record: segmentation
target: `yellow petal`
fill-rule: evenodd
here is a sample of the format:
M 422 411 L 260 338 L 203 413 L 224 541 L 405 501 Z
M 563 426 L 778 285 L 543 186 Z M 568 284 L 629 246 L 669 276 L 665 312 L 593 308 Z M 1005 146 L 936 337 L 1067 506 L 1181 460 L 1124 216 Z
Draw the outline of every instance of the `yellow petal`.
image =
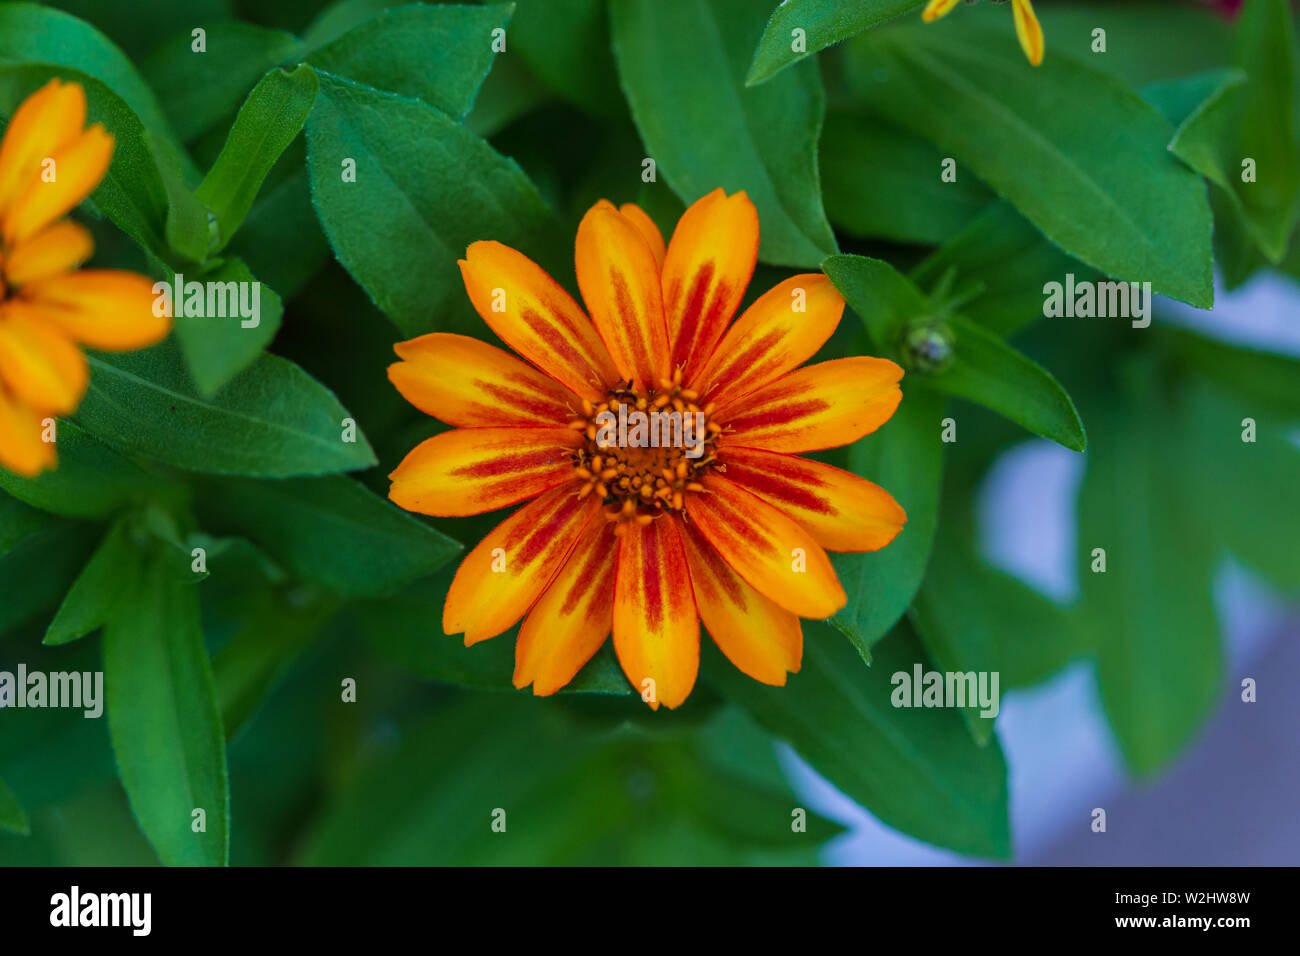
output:
M 759 240 L 759 222 L 756 209 L 744 191 L 728 197 L 720 187 L 692 204 L 681 217 L 671 239 L 664 262 L 662 283 L 664 308 L 672 350 L 671 367 L 684 369 L 683 380 L 691 383 L 710 357 L 738 308 L 752 276 L 756 264 Z
M 614 523 L 598 520 L 589 524 L 561 570 L 528 614 L 520 630 L 516 646 L 516 662 L 513 681 L 515 687 L 522 688 L 532 684 L 534 695 L 543 696 L 552 694 L 569 683 L 605 642 L 611 631 L 613 599 L 619 542 L 614 533 Z
M 654 710 L 662 703 L 671 709 L 677 707 L 690 695 L 699 670 L 699 622 L 677 519 L 665 516 L 643 527 L 631 523 L 620 541 L 613 613 L 614 646 L 623 671 L 635 689 Z
M 577 398 L 555 380 L 499 348 L 467 336 L 445 333 L 434 333 L 394 345 L 395 351 L 404 360 L 388 367 L 388 377 L 407 400 L 422 411 L 454 426 L 468 427 L 543 425 L 567 424 L 582 408 Z
M 646 241 L 652 252 L 658 266 L 662 269 L 666 252 L 666 247 L 662 234 L 650 216 L 636 204 L 626 203 L 619 207 L 619 212 L 632 223 Z
M 404 509 L 430 515 L 463 516 L 478 514 L 516 504 L 575 478 L 571 451 L 586 440 L 583 435 L 569 428 L 509 427 L 456 429 L 433 436 L 415 447 L 389 476 L 392 482 L 388 497 Z
M 735 571 L 689 522 L 683 522 L 681 527 L 695 600 L 702 620 L 711 637 L 733 665 L 751 678 L 770 685 L 784 686 L 787 673 L 798 671 L 801 665 L 802 637 L 800 619 L 755 590 Z
M 957 4 L 960 0 L 930 0 L 923 12 L 922 17 L 924 22 L 931 22 L 947 15 Z
M 601 200 L 588 211 L 579 225 L 575 246 L 575 264 L 578 283 L 592 320 L 621 377 L 632 381 L 644 390 L 668 375 L 668 342 L 660 285 L 659 269 L 652 252 L 639 230 L 608 201 Z
M 54 443 L 44 441 L 42 437 L 44 431 L 43 416 L 32 409 L 15 396 L 0 387 L 0 466 L 25 477 L 34 477 L 47 469 L 56 467 L 56 447 Z
M 157 343 L 166 337 L 171 327 L 171 317 L 156 314 L 153 282 L 145 276 L 118 270 L 81 270 L 30 282 L 21 289 L 22 298 L 40 308 L 43 315 L 56 324 L 74 340 L 92 348 L 105 351 L 125 351 L 143 348 Z
M 114 149 L 114 138 L 98 123 L 88 128 L 75 140 L 63 146 L 51 157 L 54 163 L 54 180 L 48 182 L 40 176 L 15 198 L 4 218 L 3 232 L 6 243 L 11 245 L 34 234 L 73 208 L 94 190 L 108 169 Z
M 875 430 L 892 416 L 902 398 L 898 383 L 904 371 L 890 360 L 860 356 L 830 361 L 800 368 L 718 410 L 714 417 L 727 429 L 719 439 L 719 447 L 736 446 L 790 453 L 824 449 L 849 444 Z
M 4 279 L 11 287 L 61 274 L 73 270 L 90 258 L 94 248 L 92 237 L 86 228 L 68 219 L 55 223 L 13 248 L 4 262 Z
M 58 414 L 68 414 L 75 410 L 85 392 L 88 381 L 88 370 L 84 356 L 74 343 L 49 322 L 43 321 L 39 313 L 24 303 L 11 301 L 0 306 L 0 379 L 11 392 L 33 408 Z
M 471 244 L 459 265 L 472 304 L 495 333 L 518 354 L 583 398 L 600 399 L 618 379 L 618 373 L 590 320 L 566 291 L 528 257 L 496 241 L 482 241 Z
M 39 180 L 43 162 L 82 134 L 86 113 L 84 92 L 79 83 L 64 83 L 60 78 L 55 78 L 27 98 L 15 112 L 5 131 L 3 142 L 0 146 L 0 220 L 15 201 Z
M 707 540 L 749 584 L 787 610 L 802 617 L 826 619 L 845 605 L 847 597 L 823 548 L 797 522 L 743 488 L 715 473 L 703 477 L 704 493 L 695 493 L 688 506 L 689 517 Z
M 830 465 L 785 454 L 754 449 L 727 447 L 721 457 L 726 469 L 726 477 L 774 506 L 797 521 L 827 550 L 849 552 L 876 551 L 886 546 L 898 535 L 906 521 L 906 514 L 890 494 L 870 481 Z
M 1041 65 L 1043 59 L 1045 46 L 1043 32 L 1034 11 L 1030 0 L 1013 0 L 1013 12 L 1017 36 L 1023 51 L 1031 64 L 1035 66 Z
M 466 646 L 498 635 L 518 621 L 557 575 L 591 519 L 599 520 L 600 502 L 592 495 L 579 499 L 568 486 L 550 490 L 519 509 L 488 534 L 461 563 L 449 589 L 443 609 L 443 627 L 446 634 L 463 633 Z

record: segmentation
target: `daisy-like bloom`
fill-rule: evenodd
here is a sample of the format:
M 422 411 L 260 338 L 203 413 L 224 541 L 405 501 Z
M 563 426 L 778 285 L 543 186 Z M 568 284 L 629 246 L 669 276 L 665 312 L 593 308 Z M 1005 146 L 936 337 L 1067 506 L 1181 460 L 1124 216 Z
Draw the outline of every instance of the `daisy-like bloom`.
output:
M 1037 66 L 1041 64 L 1044 56 L 1044 37 L 1030 0 L 1011 0 L 1016 32 L 1024 54 L 1032 65 Z M 922 14 L 923 20 L 928 23 L 945 16 L 956 6 L 959 0 L 930 0 Z M 1006 0 L 993 0 L 993 2 L 1006 2 Z
M 500 242 L 474 242 L 460 266 L 470 299 L 487 324 L 526 361 L 470 337 L 435 332 L 398 345 L 388 377 L 413 405 L 455 427 L 419 444 L 392 473 L 391 500 L 409 510 L 440 516 L 472 515 L 528 501 L 478 544 L 459 567 L 446 598 L 442 627 L 473 645 L 523 622 L 517 639 L 514 684 L 546 696 L 565 686 L 612 634 L 621 669 L 651 707 L 680 705 L 693 688 L 699 664 L 699 620 L 733 665 L 759 681 L 780 686 L 801 665 L 801 617 L 827 618 L 847 601 L 825 550 L 871 551 L 897 536 L 907 516 L 889 494 L 868 480 L 795 454 L 849 444 L 886 422 L 900 403 L 902 369 L 888 360 L 856 356 L 798 368 L 832 336 L 845 302 L 823 274 L 797 275 L 769 290 L 731 323 L 756 264 L 759 234 L 757 211 L 744 192 L 727 197 L 719 188 L 684 213 L 667 247 L 652 220 L 637 206 L 597 202 L 578 226 L 575 271 L 588 314 L 536 263 Z M 603 429 L 609 414 L 676 412 L 706 423 L 694 447 L 674 441 L 638 446 Z
M 152 280 L 123 270 L 76 270 L 94 252 L 91 236 L 83 226 L 62 218 L 96 187 L 108 169 L 115 139 L 99 123 L 86 127 L 86 99 L 81 85 L 53 80 L 26 99 L 16 110 L 0 144 L 0 467 L 31 477 L 56 464 L 55 443 L 45 441 L 43 420 L 75 411 L 89 381 L 87 364 L 80 346 L 117 351 L 145 347 L 166 337 L 171 320 L 153 314 Z

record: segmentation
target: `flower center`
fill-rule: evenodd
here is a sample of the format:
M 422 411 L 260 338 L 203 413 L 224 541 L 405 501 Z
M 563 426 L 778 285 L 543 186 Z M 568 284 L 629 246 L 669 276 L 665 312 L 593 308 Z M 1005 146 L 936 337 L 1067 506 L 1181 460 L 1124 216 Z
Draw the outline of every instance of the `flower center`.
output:
M 605 400 L 599 404 L 583 401 L 583 417 L 573 420 L 570 426 L 585 433 L 586 443 L 574 453 L 575 476 L 581 483 L 580 498 L 595 492 L 604 501 L 607 520 L 620 522 L 614 532 L 621 535 L 630 521 L 644 526 L 668 511 L 683 511 L 688 493 L 704 490 L 699 480 L 715 462 L 715 444 L 722 427 L 711 419 L 714 405 L 699 406 L 699 393 L 682 385 L 680 369 L 671 380 L 662 380 L 646 396 L 628 382 L 610 389 Z

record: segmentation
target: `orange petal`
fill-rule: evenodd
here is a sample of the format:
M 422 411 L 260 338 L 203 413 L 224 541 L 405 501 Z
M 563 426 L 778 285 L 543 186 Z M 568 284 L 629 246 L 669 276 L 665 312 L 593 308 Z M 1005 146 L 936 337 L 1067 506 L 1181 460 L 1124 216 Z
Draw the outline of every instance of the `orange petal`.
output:
M 10 302 L 0 306 L 0 379 L 10 391 L 33 408 L 63 414 L 74 412 L 84 394 L 88 381 L 88 369 L 84 356 L 74 343 L 30 306 L 20 302 Z
M 621 538 L 617 564 L 613 618 L 614 647 L 625 675 L 647 703 L 656 711 L 660 703 L 674 709 L 688 697 L 697 677 L 699 661 L 699 623 L 682 541 L 675 517 L 662 517 L 643 527 L 631 523 Z
M 693 383 L 695 374 L 705 365 L 740 304 L 756 265 L 759 236 L 759 221 L 755 207 L 743 190 L 728 198 L 720 187 L 692 204 L 677 223 L 664 261 L 662 283 L 664 308 L 672 350 L 671 368 L 683 368 L 685 381 Z
M 388 498 L 404 509 L 430 515 L 463 516 L 478 514 L 515 504 L 575 478 L 571 451 L 584 441 L 584 436 L 569 428 L 458 428 L 434 436 L 417 445 L 389 476 L 392 481 Z
M 612 523 L 599 520 L 589 524 L 561 570 L 528 614 L 520 630 L 516 646 L 516 664 L 513 679 L 514 687 L 521 688 L 532 684 L 534 695 L 550 695 L 567 685 L 604 643 L 611 631 L 614 588 L 619 542 Z
M 489 533 L 460 564 L 447 595 L 443 612 L 443 630 L 448 634 L 463 633 L 466 646 L 490 638 L 508 629 L 522 617 L 559 572 L 590 521 L 599 519 L 600 503 L 594 496 L 578 497 L 566 486 L 552 489 L 518 510 Z
M 38 307 L 46 318 L 55 323 L 74 340 L 95 349 L 107 351 L 127 351 L 146 347 L 165 339 L 172 325 L 169 316 L 156 314 L 153 282 L 144 276 L 129 272 L 112 270 L 83 270 L 58 275 L 28 283 L 21 290 L 22 298 Z
M 579 226 L 575 246 L 575 264 L 578 283 L 594 324 L 621 376 L 644 388 L 666 377 L 668 366 L 668 340 L 661 295 L 659 270 L 654 255 L 638 228 L 607 201 L 601 200 L 586 213 Z
M 922 16 L 924 22 L 931 22 L 947 15 L 957 4 L 959 0 L 931 0 L 923 11 Z
M 454 426 L 468 427 L 565 424 L 575 416 L 580 405 L 578 399 L 555 380 L 500 349 L 470 337 L 445 333 L 434 333 L 394 345 L 395 351 L 404 360 L 389 366 L 388 377 L 406 399 L 422 411 Z
M 812 357 L 831 336 L 839 324 L 845 305 L 843 298 L 824 274 L 797 275 L 782 282 L 755 300 L 727 332 L 699 378 L 698 390 L 709 401 L 725 404 L 777 379 Z
M 789 455 L 755 449 L 728 447 L 722 456 L 727 478 L 773 505 L 802 525 L 827 550 L 852 552 L 875 551 L 887 546 L 898 534 L 906 521 L 906 514 L 889 493 L 866 479 L 823 463 Z
M 55 77 L 27 98 L 17 109 L 6 129 L 0 151 L 0 218 L 10 208 L 14 201 L 32 185 L 38 183 L 44 159 L 52 157 L 65 146 L 81 136 L 86 116 L 86 103 L 83 89 L 78 83 L 66 83 Z
M 6 243 L 12 244 L 33 235 L 77 205 L 93 191 L 108 170 L 114 148 L 114 139 L 101 124 L 94 124 L 73 141 L 63 146 L 52 157 L 54 178 L 48 182 L 39 176 L 17 195 L 4 217 L 3 232 Z
M 854 357 L 834 360 L 799 369 L 717 411 L 715 418 L 726 428 L 718 445 L 749 447 L 791 453 L 829 448 L 848 444 L 875 430 L 892 416 L 902 398 L 898 384 L 904 371 L 892 361 L 870 357 Z
M 4 280 L 11 286 L 21 286 L 25 283 L 71 271 L 91 257 L 94 248 L 93 239 L 86 228 L 70 220 L 64 220 L 55 223 L 12 249 L 4 263 Z
M 1013 0 L 1013 14 L 1018 39 L 1024 53 L 1031 64 L 1035 66 L 1041 65 L 1044 54 L 1044 37 L 1030 0 Z
M 516 352 L 581 397 L 598 399 L 619 379 L 617 371 L 590 320 L 566 291 L 532 260 L 515 250 L 496 241 L 482 241 L 471 244 L 459 264 L 471 303 L 494 332 Z
M 42 437 L 44 429 L 43 416 L 28 406 L 15 396 L 0 387 L 0 466 L 25 477 L 34 477 L 46 469 L 56 467 L 56 447 L 54 443 L 44 441 Z
M 626 203 L 619 207 L 619 211 L 632 223 L 649 245 L 658 267 L 662 269 L 665 260 L 666 246 L 661 232 L 649 215 L 637 205 L 632 203 Z
M 703 477 L 706 493 L 696 493 L 688 503 L 689 517 L 718 552 L 749 584 L 784 608 L 802 617 L 825 619 L 843 607 L 847 598 L 824 550 L 799 523 L 736 484 L 714 473 Z
M 694 595 L 702 621 L 715 642 L 732 663 L 745 674 L 763 683 L 780 686 L 785 685 L 787 672 L 798 672 L 801 663 L 802 636 L 799 618 L 751 588 L 689 522 L 683 522 L 681 527 Z

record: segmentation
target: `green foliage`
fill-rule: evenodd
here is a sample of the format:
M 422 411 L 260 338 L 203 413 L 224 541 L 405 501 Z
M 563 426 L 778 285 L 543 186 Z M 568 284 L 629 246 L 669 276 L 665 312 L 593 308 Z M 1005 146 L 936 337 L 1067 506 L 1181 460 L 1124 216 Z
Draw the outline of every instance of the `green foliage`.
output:
M 32 479 L 0 469 L 0 667 L 105 673 L 106 722 L 54 708 L 3 712 L 0 780 L 0 860 L 48 864 L 810 864 L 841 827 L 802 808 L 773 747 L 780 740 L 850 799 L 905 835 L 973 857 L 1011 858 L 1007 771 L 995 718 L 974 707 L 899 707 L 896 672 L 997 672 L 1002 693 L 1038 684 L 1076 660 L 1094 668 L 1104 710 L 1130 770 L 1154 776 L 1190 747 L 1226 688 L 1212 577 L 1229 556 L 1290 597 L 1300 593 L 1299 361 L 1156 322 L 1043 318 L 1047 283 L 1125 279 L 1202 308 L 1212 305 L 1214 269 L 1231 288 L 1263 269 L 1300 277 L 1300 104 L 1293 16 L 1284 0 L 1249 0 L 1235 27 L 1187 4 L 1064 2 L 1040 5 L 1048 56 L 1039 69 L 1025 64 L 1004 9 L 985 3 L 924 25 L 918 0 L 535 0 L 471 5 L 352 1 L 275 5 L 62 2 L 0 4 L 0 119 L 55 75 L 85 88 L 88 114 L 116 139 L 110 171 L 74 216 L 94 227 L 95 267 L 131 269 L 163 282 L 260 284 L 260 321 L 183 312 L 166 342 L 141 352 L 88 354 L 90 386 L 77 411 L 56 423 L 58 467 Z M 517 626 L 472 647 L 442 631 L 443 606 L 460 557 L 504 516 L 426 519 L 389 503 L 385 473 L 440 426 L 406 404 L 384 377 L 395 340 L 437 331 L 493 338 L 466 298 L 457 262 L 478 239 L 517 247 L 573 291 L 572 224 L 596 199 L 636 200 L 668 238 L 685 205 L 716 188 L 746 191 L 760 213 L 762 262 L 745 303 L 795 271 L 823 270 L 848 303 L 844 321 L 817 360 L 870 352 L 903 365 L 902 405 L 875 433 L 815 456 L 883 487 L 907 512 L 903 532 L 881 551 L 831 555 L 847 604 L 826 622 L 805 621 L 802 666 L 777 688 L 740 674 L 702 629 L 699 682 L 682 708 L 650 712 L 607 642 L 553 698 L 513 688 Z M 1076 527 L 1079 598 L 1065 607 L 986 561 L 973 514 L 989 466 L 1025 432 L 1087 454 Z

